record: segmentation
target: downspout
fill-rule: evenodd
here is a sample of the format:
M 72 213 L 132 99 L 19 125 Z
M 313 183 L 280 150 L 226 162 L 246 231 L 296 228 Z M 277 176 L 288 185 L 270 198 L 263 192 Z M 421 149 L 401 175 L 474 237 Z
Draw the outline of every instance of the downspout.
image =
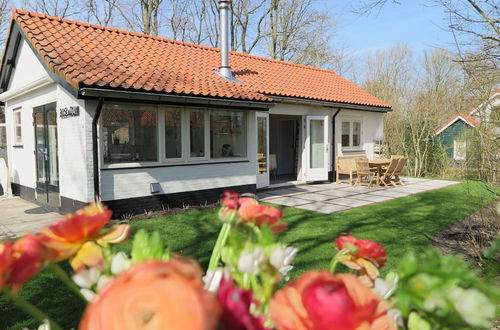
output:
M 104 98 L 100 97 L 97 105 L 95 113 L 92 120 L 92 133 L 93 155 L 93 167 L 94 189 L 94 200 L 96 201 L 100 200 L 100 194 L 99 171 L 99 161 L 98 138 L 98 131 L 97 126 L 101 113 Z
M 332 168 L 328 175 L 329 179 L 329 182 L 334 182 L 336 176 L 336 172 L 335 165 L 336 167 L 335 160 L 336 149 L 335 132 L 335 121 L 336 117 L 341 110 L 340 106 L 335 113 L 332 118 L 332 155 L 331 164 Z

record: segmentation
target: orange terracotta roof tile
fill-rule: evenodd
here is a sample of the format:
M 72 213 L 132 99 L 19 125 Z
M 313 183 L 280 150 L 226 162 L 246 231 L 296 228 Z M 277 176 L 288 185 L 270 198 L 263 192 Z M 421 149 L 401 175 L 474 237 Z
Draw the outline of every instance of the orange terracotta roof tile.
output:
M 231 52 L 230 60 L 233 73 L 243 84 L 225 81 L 213 72 L 218 69 L 220 61 L 219 49 L 126 31 L 98 26 L 21 10 L 13 9 L 13 18 L 50 68 L 75 88 L 92 87 L 223 98 L 257 101 L 271 101 L 273 96 L 292 97 L 316 100 L 389 108 L 390 106 L 361 88 L 343 78 L 332 71 L 244 54 Z

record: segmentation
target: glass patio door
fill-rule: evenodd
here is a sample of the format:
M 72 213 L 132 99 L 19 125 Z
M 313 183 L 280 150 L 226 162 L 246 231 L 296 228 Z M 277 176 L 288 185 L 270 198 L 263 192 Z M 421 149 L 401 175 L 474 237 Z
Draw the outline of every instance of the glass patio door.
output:
M 265 113 L 257 113 L 257 171 L 256 184 L 257 188 L 269 186 L 269 114 Z
M 37 201 L 56 207 L 60 207 L 59 192 L 58 150 L 57 139 L 57 121 L 56 102 L 34 108 L 35 137 L 36 171 L 37 180 L 36 183 L 36 197 Z
M 306 160 L 306 181 L 321 181 L 328 180 L 328 158 L 329 154 L 328 131 L 328 116 L 306 116 Z

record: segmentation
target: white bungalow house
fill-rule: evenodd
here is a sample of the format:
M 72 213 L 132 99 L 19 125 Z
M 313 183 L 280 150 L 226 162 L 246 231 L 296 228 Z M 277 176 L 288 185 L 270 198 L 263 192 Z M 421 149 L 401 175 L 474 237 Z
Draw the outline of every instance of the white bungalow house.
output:
M 331 71 L 227 51 L 227 9 L 221 8 L 221 49 L 213 48 L 68 20 L 21 10 L 14 10 L 2 62 L 0 77 L 0 99 L 5 105 L 8 172 L 14 194 L 68 213 L 99 197 L 116 212 L 141 212 L 145 210 L 215 201 L 223 190 L 230 189 L 242 192 L 250 192 L 284 182 L 303 183 L 332 180 L 337 155 L 363 154 L 373 157 L 374 139 L 383 135 L 383 115 L 391 109 L 389 105 Z

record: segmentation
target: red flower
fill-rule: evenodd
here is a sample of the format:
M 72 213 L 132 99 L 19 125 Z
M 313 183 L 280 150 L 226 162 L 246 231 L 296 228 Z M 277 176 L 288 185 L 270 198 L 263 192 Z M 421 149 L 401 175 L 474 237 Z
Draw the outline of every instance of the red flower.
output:
M 239 194 L 233 191 L 224 191 L 222 195 L 221 202 L 222 206 L 231 209 L 237 209 L 239 206 Z
M 253 294 L 251 290 L 244 290 L 235 286 L 233 280 L 223 277 L 220 284 L 217 294 L 217 298 L 222 310 L 221 321 L 223 329 L 238 330 L 262 330 L 266 329 L 263 324 L 264 320 L 264 316 L 256 317 L 250 313 L 250 308 L 251 304 L 257 304 L 257 301 L 253 298 Z
M 271 206 L 267 206 L 259 204 L 256 200 L 249 198 L 241 198 L 240 201 L 240 207 L 238 213 L 244 223 L 253 223 L 259 227 L 263 225 L 267 225 L 274 233 L 279 233 L 283 231 L 286 227 L 286 223 L 281 222 L 283 214 L 281 209 L 278 209 Z
M 12 241 L 8 241 L 4 243 L 0 243 L 0 291 L 2 290 L 3 286 L 4 278 L 6 278 L 7 274 L 7 273 L 10 269 L 12 262 L 13 257 L 12 254 L 12 249 L 13 251 L 12 245 L 13 245 Z
M 311 271 L 306 273 L 277 292 L 270 303 L 270 315 L 278 330 L 303 330 L 307 329 L 324 330 L 352 330 L 356 329 L 385 330 L 397 329 L 395 322 L 387 313 L 389 305 L 386 301 L 382 300 L 368 288 L 359 281 L 357 277 L 351 274 L 334 275 L 326 271 L 321 272 Z
M 45 249 L 40 241 L 40 237 L 32 234 L 28 234 L 15 242 L 12 247 L 12 259 L 6 280 L 6 284 L 11 287 L 13 292 L 17 293 L 25 282 L 37 274 L 41 269 L 46 256 Z
M 367 286 L 372 286 L 374 279 L 380 276 L 378 269 L 379 269 L 386 263 L 386 252 L 380 243 L 367 240 L 358 239 L 352 236 L 343 236 L 338 238 L 335 242 L 337 246 L 337 250 L 349 249 L 348 253 L 338 258 L 339 262 L 352 269 L 360 272 L 360 278 Z

